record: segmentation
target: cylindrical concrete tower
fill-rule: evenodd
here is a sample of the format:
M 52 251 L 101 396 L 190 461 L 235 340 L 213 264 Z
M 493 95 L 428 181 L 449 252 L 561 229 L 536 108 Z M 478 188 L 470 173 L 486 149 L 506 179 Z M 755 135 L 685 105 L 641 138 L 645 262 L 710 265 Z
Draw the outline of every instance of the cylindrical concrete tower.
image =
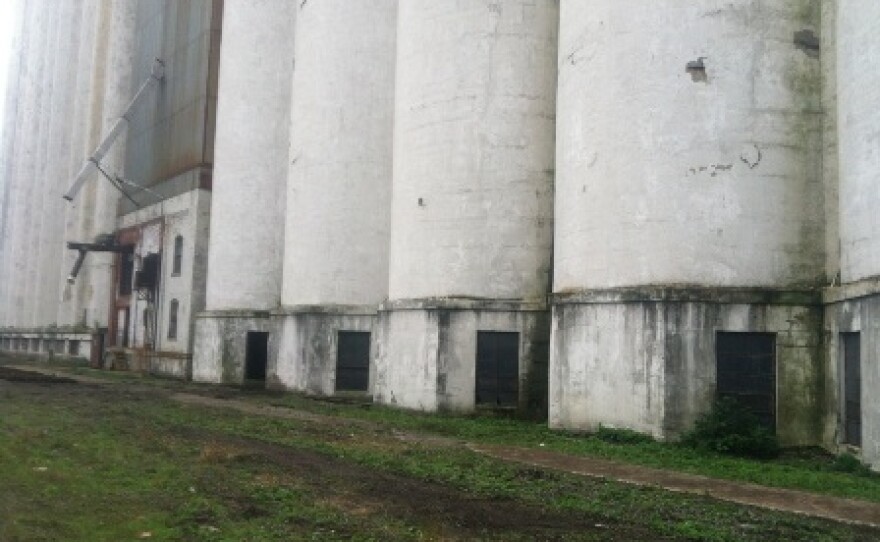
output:
M 64 212 L 66 203 L 58 194 L 64 193 L 69 179 L 66 160 L 71 138 L 76 129 L 72 122 L 73 95 L 78 67 L 77 48 L 81 28 L 82 0 L 66 3 L 58 8 L 59 19 L 54 50 L 56 58 L 54 63 L 50 117 L 50 127 L 44 173 L 40 176 L 45 181 L 42 208 L 42 224 L 39 245 L 39 266 L 37 296 L 38 312 L 35 324 L 42 326 L 54 326 L 60 324 L 59 313 L 62 286 L 65 282 L 61 276 L 63 258 L 62 245 L 64 237 L 65 219 Z M 52 344 L 52 352 L 57 349 Z
M 299 4 L 297 17 L 296 48 L 297 65 L 293 78 L 290 163 L 284 265 L 282 336 L 275 376 L 286 387 L 324 394 L 347 388 L 347 374 L 337 377 L 338 342 L 352 337 L 361 346 L 360 361 L 368 363 L 370 342 L 364 334 L 371 332 L 378 305 L 386 298 L 388 279 L 388 244 L 392 165 L 392 141 L 397 0 L 380 0 L 364 3 L 339 0 Z M 363 392 L 368 385 L 367 366 L 362 367 L 354 387 Z
M 716 351 L 716 332 L 764 332 L 764 337 L 730 336 L 743 344 L 766 339 L 762 348 L 774 349 L 778 364 L 762 404 L 786 443 L 815 443 L 811 417 L 818 405 L 817 355 L 805 355 L 806 346 L 784 334 L 818 334 L 819 314 L 814 296 L 799 293 L 824 281 L 824 192 L 821 179 L 820 2 L 769 0 L 735 4 L 719 1 L 562 0 L 560 29 L 553 340 L 551 349 L 550 420 L 553 426 L 580 428 L 614 424 L 666 437 L 689 425 L 710 403 L 726 361 Z M 799 407 L 776 411 L 772 388 L 778 390 L 780 402 Z
M 860 447 L 862 460 L 880 470 L 880 406 L 875 392 L 880 386 L 880 234 L 880 153 L 877 148 L 880 140 L 880 39 L 876 32 L 880 25 L 880 3 L 864 0 L 840 0 L 836 3 L 836 54 L 837 126 L 839 159 L 840 286 L 826 291 L 827 373 L 836 376 L 836 386 L 831 387 L 833 402 L 829 405 L 837 411 L 829 430 L 833 444 L 844 444 L 849 449 Z
M 26 293 L 29 285 L 28 268 L 32 253 L 28 246 L 31 230 L 31 218 L 34 214 L 33 203 L 36 184 L 37 158 L 39 154 L 39 129 L 42 100 L 42 75 L 46 58 L 47 26 L 51 9 L 42 5 L 28 4 L 23 62 L 24 73 L 19 90 L 23 98 L 17 122 L 22 135 L 16 142 L 9 203 L 10 212 L 8 233 L 9 245 L 6 255 L 8 259 L 5 280 L 9 285 L 8 308 L 10 312 L 10 324 L 14 327 L 30 327 L 32 305 Z
M 291 100 L 291 81 L 294 65 L 294 37 L 295 3 L 284 0 L 266 0 L 251 2 L 229 2 L 224 5 L 220 67 L 208 268 L 206 312 L 197 319 L 193 371 L 194 379 L 219 383 L 224 377 L 241 379 L 248 331 L 269 332 L 269 311 L 280 306 L 284 241 L 284 216 L 288 167 L 289 123 Z M 238 370 L 224 372 L 224 364 Z
M 0 148 L 0 273 L 7 279 L 0 282 L 0 329 L 11 326 L 12 311 L 10 296 L 12 291 L 10 262 L 13 243 L 11 236 L 13 207 L 12 202 L 15 186 L 16 150 L 20 144 L 19 138 L 22 133 L 20 118 L 24 103 L 24 97 L 21 90 L 27 66 L 24 30 L 28 12 L 22 0 L 17 0 L 14 9 L 15 27 L 10 46 L 6 93 L 4 97 L 5 108 L 2 129 L 2 148 Z
M 88 157 L 100 141 L 100 123 L 91 121 L 94 97 L 103 95 L 103 79 L 96 79 L 93 73 L 96 57 L 96 48 L 99 42 L 98 33 L 102 10 L 98 0 L 83 0 L 80 38 L 77 46 L 76 79 L 69 98 L 72 103 L 71 124 L 82 128 L 72 132 L 66 172 L 62 194 L 68 189 L 67 183 L 74 177 L 82 166 L 83 160 Z M 80 196 L 65 205 L 65 234 L 61 248 L 64 259 L 58 280 L 64 281 L 71 270 L 77 257 L 77 252 L 68 250 L 65 241 L 85 242 L 91 240 L 90 225 L 94 197 L 88 197 L 94 190 L 92 181 L 83 188 Z M 84 268 L 75 285 L 65 284 L 61 296 L 59 323 L 67 326 L 88 325 L 83 301 L 88 270 Z
M 529 375 L 544 380 L 531 367 L 545 362 L 536 343 L 547 342 L 540 331 L 549 285 L 552 245 L 552 211 L 558 7 L 556 2 L 472 0 L 447 2 L 415 0 L 400 3 L 395 118 L 394 173 L 388 311 L 384 316 L 378 364 L 376 398 L 381 401 L 430 411 L 439 408 L 472 409 L 476 404 L 523 406 L 529 401 Z M 503 368 L 483 368 L 480 356 L 496 347 L 479 343 L 497 338 L 480 332 L 494 332 L 508 345 Z

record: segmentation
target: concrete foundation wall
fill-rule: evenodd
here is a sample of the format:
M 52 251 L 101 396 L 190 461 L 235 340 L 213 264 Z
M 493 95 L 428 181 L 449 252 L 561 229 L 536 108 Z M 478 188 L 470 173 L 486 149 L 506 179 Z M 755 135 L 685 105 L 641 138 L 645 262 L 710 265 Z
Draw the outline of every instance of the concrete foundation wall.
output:
M 247 331 L 269 332 L 267 374 L 272 374 L 272 369 L 278 356 L 279 335 L 277 321 L 266 312 L 231 311 L 203 312 L 195 319 L 195 330 L 192 379 L 198 382 L 222 384 L 240 384 L 244 383 Z
M 854 451 L 876 470 L 880 470 L 880 401 L 875 390 L 880 389 L 880 288 L 874 286 L 872 295 L 846 299 L 831 299 L 825 313 L 825 359 L 828 384 L 825 411 L 836 414 L 828 417 L 825 427 L 825 439 L 828 444 L 839 451 Z M 843 387 L 844 383 L 843 364 L 843 350 L 840 339 L 840 333 L 855 332 L 860 333 L 861 370 L 862 448 L 858 450 L 843 444 Z
M 691 426 L 698 416 L 710 409 L 715 396 L 716 376 L 715 338 L 717 332 L 767 332 L 776 334 L 777 434 L 785 446 L 822 444 L 825 375 L 821 350 L 821 306 L 776 305 L 687 301 L 664 301 L 661 297 L 656 300 L 622 302 L 562 303 L 554 305 L 553 314 L 550 372 L 550 427 L 586 430 L 595 430 L 601 425 L 637 430 L 663 439 L 676 437 Z
M 520 336 L 519 353 L 519 411 L 538 415 L 546 410 L 546 381 L 548 352 L 547 313 L 539 310 L 519 311 L 484 308 L 467 309 L 434 307 L 425 309 L 411 308 L 392 308 L 380 312 L 377 329 L 375 361 L 374 400 L 383 404 L 424 411 L 442 410 L 468 412 L 476 408 L 475 399 L 477 331 L 519 332 Z
M 375 352 L 376 336 L 374 332 L 375 314 L 351 312 L 347 314 L 341 311 L 327 312 L 320 310 L 312 311 L 306 310 L 295 313 L 288 312 L 278 315 L 280 332 L 278 353 L 274 367 L 270 369 L 270 380 L 268 384 L 272 387 L 295 390 L 317 395 L 334 395 L 336 391 L 336 372 L 338 337 L 339 331 L 352 331 L 371 332 L 371 355 Z M 371 366 L 371 382 L 375 372 Z M 373 390 L 371 384 L 367 390 Z

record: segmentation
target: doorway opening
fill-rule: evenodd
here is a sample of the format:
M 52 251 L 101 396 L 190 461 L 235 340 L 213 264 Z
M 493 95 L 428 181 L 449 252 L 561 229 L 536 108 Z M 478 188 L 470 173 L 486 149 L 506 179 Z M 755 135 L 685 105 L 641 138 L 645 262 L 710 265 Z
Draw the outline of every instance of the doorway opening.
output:
M 841 340 L 843 351 L 843 431 L 844 443 L 859 447 L 862 445 L 861 416 L 861 370 L 860 333 L 841 333 Z
M 758 419 L 760 423 L 775 434 L 776 428 L 776 335 L 771 333 L 731 332 L 718 332 L 716 338 L 716 359 L 717 365 L 716 398 L 730 397 L 751 411 Z
M 368 391 L 369 381 L 370 339 L 371 335 L 369 332 L 339 331 L 337 338 L 336 382 L 335 387 L 336 391 Z
M 477 355 L 476 364 L 475 401 L 478 406 L 511 407 L 517 407 L 519 400 L 519 332 L 500 332 L 478 331 L 477 336 Z
M 246 338 L 245 375 L 245 381 L 265 382 L 266 378 L 268 357 L 268 332 L 262 332 L 248 331 Z

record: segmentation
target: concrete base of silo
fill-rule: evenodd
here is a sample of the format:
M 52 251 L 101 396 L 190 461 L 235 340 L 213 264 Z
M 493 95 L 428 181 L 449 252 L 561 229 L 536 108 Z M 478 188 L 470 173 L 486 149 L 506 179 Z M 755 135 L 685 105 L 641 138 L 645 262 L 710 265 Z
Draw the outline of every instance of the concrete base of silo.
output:
M 876 363 L 880 347 L 880 279 L 857 282 L 840 287 L 827 289 L 824 293 L 826 346 L 825 354 L 827 381 L 834 384 L 828 386 L 826 412 L 839 412 L 840 414 L 828 420 L 825 436 L 830 448 L 841 453 L 845 452 L 854 453 L 875 470 L 880 471 L 880 399 L 871 391 L 880 388 L 880 364 Z M 844 335 L 849 335 L 857 339 L 859 346 L 860 383 L 857 387 L 860 398 L 847 397 L 852 390 L 846 380 L 853 375 L 846 370 Z M 853 399 L 859 402 L 861 432 L 858 444 L 849 442 L 844 424 L 847 417 L 847 402 Z
M 674 439 L 690 428 L 700 415 L 710 410 L 716 394 L 716 341 L 719 333 L 762 333 L 771 341 L 775 363 L 773 368 L 776 430 L 782 446 L 820 445 L 823 439 L 825 379 L 822 348 L 822 308 L 818 293 L 806 291 L 749 290 L 700 288 L 633 288 L 584 292 L 555 296 L 552 311 L 552 332 L 549 379 L 549 421 L 550 427 L 592 431 L 602 426 L 627 429 L 649 434 L 659 439 Z
M 482 408 L 494 408 L 492 404 L 478 403 L 476 384 L 477 347 L 480 333 L 516 333 L 517 353 L 516 368 L 518 375 L 515 404 L 507 407 L 529 416 L 542 417 L 546 415 L 549 326 L 549 312 L 543 306 L 478 300 L 428 300 L 389 303 L 380 311 L 377 328 L 377 350 L 375 356 L 374 400 L 378 403 L 409 409 L 431 412 L 440 411 L 469 412 Z
M 278 333 L 277 320 L 267 311 L 228 310 L 203 312 L 196 317 L 195 325 L 192 378 L 197 382 L 238 385 L 245 383 L 248 348 L 248 333 L 257 333 L 266 334 L 267 344 L 266 375 L 267 384 L 271 384 L 278 351 Z
M 376 318 L 376 308 L 371 307 L 308 306 L 287 309 L 277 315 L 279 335 L 277 363 L 271 376 L 272 386 L 279 388 L 308 393 L 314 395 L 332 396 L 337 394 L 337 364 L 340 333 L 350 332 L 371 333 L 369 352 L 375 351 L 375 336 L 372 332 Z M 366 396 L 372 388 L 372 369 L 366 391 L 362 390 Z

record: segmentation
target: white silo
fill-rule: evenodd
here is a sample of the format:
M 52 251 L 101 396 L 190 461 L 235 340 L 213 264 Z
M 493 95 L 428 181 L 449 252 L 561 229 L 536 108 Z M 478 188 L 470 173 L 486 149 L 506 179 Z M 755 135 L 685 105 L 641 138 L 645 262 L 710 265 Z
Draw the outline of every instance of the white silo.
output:
M 296 68 L 293 77 L 293 97 L 282 302 L 281 341 L 273 377 L 284 387 L 325 394 L 346 390 L 366 391 L 369 387 L 371 331 L 378 306 L 387 296 L 388 238 L 392 167 L 392 142 L 397 0 L 362 2 L 330 0 L 297 4 Z
M 288 162 L 289 122 L 291 102 L 291 81 L 294 65 L 294 36 L 295 4 L 286 0 L 228 2 L 224 5 L 218 98 L 207 285 L 206 312 L 198 317 L 194 350 L 193 376 L 196 380 L 216 382 L 241 380 L 248 332 L 268 333 L 271 329 L 269 311 L 280 306 L 284 237 L 284 219 Z
M 876 32 L 880 25 L 880 4 L 867 0 L 840 0 L 836 3 L 836 85 L 839 164 L 839 201 L 840 285 L 826 292 L 827 373 L 837 377 L 829 388 L 835 392 L 837 412 L 827 430 L 833 445 L 843 444 L 849 449 L 860 448 L 862 460 L 880 470 L 880 401 L 874 391 L 880 387 L 880 283 L 880 189 L 880 107 L 880 39 Z
M 813 414 L 818 407 L 819 362 L 814 347 L 821 323 L 817 297 L 809 291 L 824 281 L 824 193 L 821 180 L 820 3 L 816 1 L 761 0 L 757 2 L 600 0 L 592 2 L 562 0 L 560 29 L 553 332 L 550 375 L 550 421 L 553 426 L 591 429 L 603 424 L 630 428 L 663 437 L 676 434 L 710 405 L 714 392 L 725 393 L 728 354 L 716 350 L 724 341 L 761 351 L 768 371 L 758 393 L 767 423 L 777 425 L 783 443 L 813 444 L 817 438 Z
M 394 171 L 390 258 L 389 299 L 381 318 L 375 397 L 382 402 L 426 410 L 447 409 L 468 410 L 478 406 L 523 406 L 542 395 L 539 365 L 546 364 L 545 300 L 549 287 L 552 245 L 552 212 L 558 4 L 550 1 L 453 1 L 411 0 L 400 4 L 395 104 Z

